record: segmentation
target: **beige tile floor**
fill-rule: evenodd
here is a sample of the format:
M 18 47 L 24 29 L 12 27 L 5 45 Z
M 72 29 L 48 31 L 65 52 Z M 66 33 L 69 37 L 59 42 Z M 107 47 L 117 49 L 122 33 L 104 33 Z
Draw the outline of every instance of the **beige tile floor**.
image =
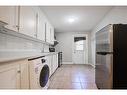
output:
M 50 78 L 49 88 L 47 89 L 97 89 L 95 82 L 94 69 L 91 65 L 62 65 L 61 67 L 56 70 L 56 71 Z

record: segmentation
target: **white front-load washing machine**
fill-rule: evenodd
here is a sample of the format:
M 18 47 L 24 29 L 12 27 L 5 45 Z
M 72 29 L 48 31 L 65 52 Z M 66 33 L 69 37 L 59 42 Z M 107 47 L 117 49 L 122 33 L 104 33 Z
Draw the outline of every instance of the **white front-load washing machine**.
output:
M 50 70 L 48 65 L 44 56 L 40 57 L 31 59 L 29 59 L 30 64 L 29 62 L 29 66 L 30 80 L 30 89 L 47 89 L 49 85 L 49 74 Z

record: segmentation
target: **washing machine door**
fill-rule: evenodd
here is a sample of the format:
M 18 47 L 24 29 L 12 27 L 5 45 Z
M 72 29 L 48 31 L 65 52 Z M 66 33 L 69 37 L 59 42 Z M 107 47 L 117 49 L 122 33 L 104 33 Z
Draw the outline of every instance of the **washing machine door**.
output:
M 49 66 L 46 64 L 45 64 L 42 69 L 40 73 L 40 76 L 39 80 L 40 84 L 41 87 L 45 87 L 48 81 L 49 77 Z

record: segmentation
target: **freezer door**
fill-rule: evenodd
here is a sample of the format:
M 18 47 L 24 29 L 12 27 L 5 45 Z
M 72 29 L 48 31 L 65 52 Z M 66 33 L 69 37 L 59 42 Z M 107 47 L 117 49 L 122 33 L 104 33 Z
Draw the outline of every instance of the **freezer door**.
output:
M 95 80 L 98 88 L 103 89 L 108 89 L 112 88 L 112 87 L 113 81 L 112 83 L 113 73 L 112 65 L 113 63 L 113 55 L 111 54 L 105 54 L 107 55 L 100 54 L 96 54 L 96 66 L 95 71 L 96 71 L 95 75 L 96 79 Z

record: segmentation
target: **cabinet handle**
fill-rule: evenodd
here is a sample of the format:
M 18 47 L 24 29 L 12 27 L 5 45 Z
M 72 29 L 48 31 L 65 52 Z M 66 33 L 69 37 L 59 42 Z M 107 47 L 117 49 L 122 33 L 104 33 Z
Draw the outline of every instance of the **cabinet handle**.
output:
M 19 26 L 18 25 L 14 26 L 18 28 Z
M 37 39 L 37 34 L 35 34 L 34 35 Z
M 20 69 L 19 71 L 18 69 L 17 73 L 21 73 Z
M 12 27 L 17 28 L 18 31 L 20 27 L 19 26 L 19 25 L 15 25 Z
M 19 28 L 19 26 L 17 25 L 13 25 L 14 28 Z

